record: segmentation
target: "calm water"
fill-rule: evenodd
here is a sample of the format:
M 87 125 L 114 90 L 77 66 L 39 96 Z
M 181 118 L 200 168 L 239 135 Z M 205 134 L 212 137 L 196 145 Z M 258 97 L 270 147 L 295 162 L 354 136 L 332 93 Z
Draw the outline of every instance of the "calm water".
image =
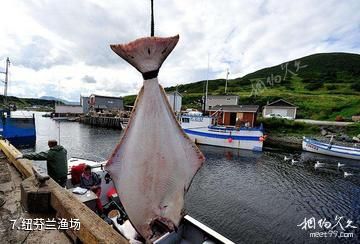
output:
M 323 169 L 315 171 L 314 166 L 315 160 L 307 161 L 303 160 L 313 157 L 305 154 L 282 152 L 269 152 L 258 153 L 205 146 L 199 147 L 206 156 L 207 160 L 194 179 L 186 198 L 186 208 L 189 214 L 222 234 L 237 243 L 358 243 L 360 239 L 360 173 L 358 167 L 344 168 L 355 175 L 344 178 L 342 170 L 338 170 L 334 165 L 328 165 Z M 99 128 L 95 128 L 75 122 L 60 122 L 60 142 L 67 148 L 69 157 L 75 156 L 98 160 L 106 159 L 111 153 L 121 135 L 121 131 Z M 332 237 L 322 238 L 309 237 L 310 232 L 324 232 L 316 223 L 315 230 L 301 230 L 302 226 L 297 226 L 307 219 L 314 217 L 317 222 L 324 218 L 334 226 L 337 222 L 335 216 L 343 216 L 339 223 L 345 228 L 348 220 L 354 221 L 350 224 L 358 229 L 346 228 L 345 233 L 353 233 L 354 237 L 344 238 L 336 238 Z M 38 113 L 36 117 L 37 133 L 37 143 L 35 151 L 47 150 L 47 139 L 59 139 L 59 123 L 47 118 L 42 118 Z M 293 165 L 283 160 L 285 155 L 301 161 Z M 342 232 L 339 224 L 333 229 Z M 351 163 L 343 160 L 347 167 Z M 320 162 L 328 162 L 326 158 Z

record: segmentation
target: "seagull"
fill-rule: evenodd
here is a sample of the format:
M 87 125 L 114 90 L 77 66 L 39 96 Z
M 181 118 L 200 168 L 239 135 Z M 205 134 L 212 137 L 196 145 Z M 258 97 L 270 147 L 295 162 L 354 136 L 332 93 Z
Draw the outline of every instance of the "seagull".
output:
M 285 156 L 284 159 L 284 161 L 287 161 L 291 159 L 292 158 L 289 158 Z
M 314 168 L 317 169 L 317 168 L 325 166 L 325 163 L 321 163 L 318 161 L 316 161 L 316 165 L 315 163 Z
M 349 177 L 347 176 L 352 176 L 353 174 L 352 173 L 344 172 L 344 178 Z
M 346 164 L 341 164 L 339 161 L 337 165 L 338 168 L 346 166 L 344 165 Z
M 293 166 L 294 164 L 300 162 L 298 161 L 297 161 L 293 159 L 292 158 L 291 163 Z

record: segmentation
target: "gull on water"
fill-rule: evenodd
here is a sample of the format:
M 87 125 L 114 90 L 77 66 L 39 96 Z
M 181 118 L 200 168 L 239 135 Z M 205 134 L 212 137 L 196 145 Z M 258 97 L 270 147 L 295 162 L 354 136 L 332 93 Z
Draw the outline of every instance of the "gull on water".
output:
M 341 164 L 339 161 L 337 165 L 338 168 L 346 166 L 344 165 L 346 164 Z
M 344 171 L 344 178 L 345 178 L 349 176 L 354 176 L 352 175 L 354 174 L 350 173 Z
M 317 160 L 314 166 L 315 169 L 317 169 L 317 168 L 325 166 L 325 163 L 321 163 L 318 161 Z
M 291 159 L 292 158 L 288 158 L 287 156 L 284 156 L 284 161 L 287 161 Z
M 294 164 L 300 162 L 298 161 L 297 161 L 293 159 L 292 158 L 291 163 L 293 166 Z

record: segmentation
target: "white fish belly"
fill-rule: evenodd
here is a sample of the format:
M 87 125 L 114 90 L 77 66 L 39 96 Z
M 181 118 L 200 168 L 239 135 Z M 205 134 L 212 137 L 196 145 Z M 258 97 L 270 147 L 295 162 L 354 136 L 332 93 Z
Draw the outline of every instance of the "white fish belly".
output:
M 109 161 L 107 168 L 111 175 L 119 195 L 131 222 L 144 238 L 149 238 L 153 235 L 149 224 L 157 218 L 168 220 L 177 226 L 181 218 L 181 213 L 184 203 L 184 195 L 194 175 L 204 161 L 204 157 L 198 149 L 183 132 L 174 117 L 163 90 L 158 83 L 157 78 L 144 81 L 144 86 L 140 92 L 130 121 L 124 135 Z

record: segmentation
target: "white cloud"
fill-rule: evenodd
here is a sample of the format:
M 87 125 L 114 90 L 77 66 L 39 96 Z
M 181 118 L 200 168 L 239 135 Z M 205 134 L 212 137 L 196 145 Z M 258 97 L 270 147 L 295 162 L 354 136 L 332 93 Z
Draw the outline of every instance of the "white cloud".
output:
M 297 1 L 285 0 L 281 1 L 273 0 L 264 1 L 238 0 L 201 0 L 197 1 L 185 0 L 179 1 L 155 0 L 155 34 L 162 36 L 180 34 L 180 42 L 163 66 L 159 76 L 162 85 L 167 86 L 207 79 L 207 57 L 209 53 L 210 67 L 209 78 L 225 77 L 225 69 L 230 68 L 230 78 L 238 77 L 262 68 L 318 52 L 347 52 L 360 53 L 360 25 L 360 2 L 356 0 L 337 1 L 333 0 L 324 0 L 315 4 L 310 0 Z M 111 51 L 108 44 L 125 43 L 150 33 L 150 1 L 109 1 L 83 0 L 45 1 L 12 0 L 2 2 L 2 20 L 0 24 L 0 66 L 8 55 L 12 62 L 10 95 L 37 97 L 44 95 L 59 96 L 66 99 L 77 100 L 80 94 L 85 95 L 92 93 L 117 96 L 136 93 L 142 84 L 141 75 Z M 97 82 L 83 82 L 84 77 L 92 77 Z

